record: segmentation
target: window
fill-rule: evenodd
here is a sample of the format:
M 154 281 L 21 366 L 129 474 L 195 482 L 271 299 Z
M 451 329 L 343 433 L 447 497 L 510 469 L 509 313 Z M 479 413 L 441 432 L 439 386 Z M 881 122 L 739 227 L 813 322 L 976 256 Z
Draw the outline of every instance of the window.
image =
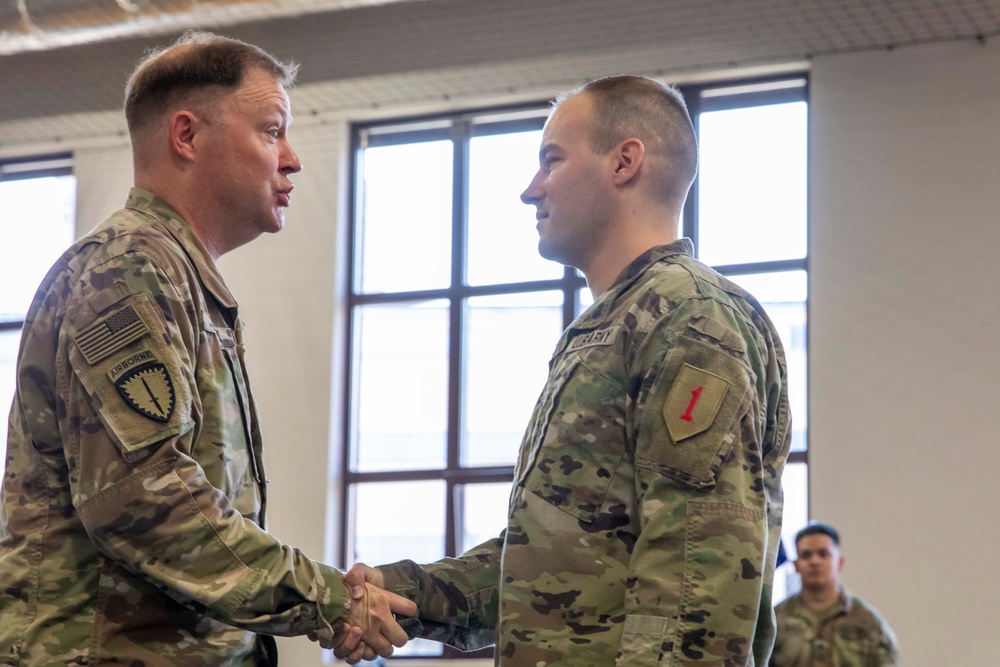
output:
M 685 91 L 698 134 L 701 164 L 685 213 L 685 234 L 694 239 L 698 257 L 752 293 L 764 307 L 782 338 L 788 367 L 790 404 L 793 420 L 792 450 L 782 477 L 786 503 L 781 535 L 789 557 L 794 559 L 794 534 L 808 521 L 806 344 L 808 263 L 807 230 L 807 81 L 802 77 L 699 87 Z M 779 602 L 799 583 L 790 565 L 775 573 L 774 599 Z
M 75 225 L 75 179 L 71 174 L 72 160 L 67 154 L 6 161 L 0 161 L 0 211 L 4 211 L 3 222 L 0 226 L 0 409 L 6 411 L 10 407 L 15 387 L 15 367 L 21 328 L 35 290 L 51 265 L 74 239 Z M 7 432 L 5 427 L 0 432 L 0 471 L 4 467 Z
M 349 353 L 350 383 L 345 406 L 345 521 L 342 561 L 376 564 L 408 558 L 424 563 L 460 553 L 496 535 L 504 528 L 514 460 L 534 403 L 547 377 L 547 362 L 562 330 L 592 301 L 581 274 L 538 257 L 532 210 L 518 199 L 537 168 L 537 153 L 548 104 L 529 107 L 355 126 Z M 702 146 L 701 174 L 685 210 L 684 233 L 695 241 L 698 255 L 756 295 L 771 315 L 785 344 L 791 382 L 795 452 L 786 472 L 786 525 L 793 533 L 806 519 L 805 349 L 807 277 L 806 214 L 806 81 L 800 78 L 684 89 Z M 437 644 L 416 641 L 396 655 L 469 656 Z M 396 518 L 400 504 L 419 509 L 419 520 Z

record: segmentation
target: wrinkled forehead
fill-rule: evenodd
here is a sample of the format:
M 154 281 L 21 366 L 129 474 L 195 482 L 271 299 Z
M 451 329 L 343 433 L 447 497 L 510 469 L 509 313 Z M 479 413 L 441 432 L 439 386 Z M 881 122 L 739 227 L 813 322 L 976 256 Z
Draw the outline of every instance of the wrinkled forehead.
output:
M 253 68 L 247 72 L 242 84 L 225 97 L 230 103 L 254 109 L 278 107 L 284 115 L 290 116 L 291 103 L 287 92 L 282 84 L 273 75 L 259 68 Z

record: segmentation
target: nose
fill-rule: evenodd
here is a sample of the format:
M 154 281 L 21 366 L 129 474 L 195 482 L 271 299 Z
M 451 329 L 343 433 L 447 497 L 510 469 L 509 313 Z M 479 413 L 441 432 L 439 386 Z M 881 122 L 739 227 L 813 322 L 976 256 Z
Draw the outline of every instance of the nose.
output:
M 523 203 L 527 205 L 536 205 L 540 202 L 544 195 L 540 182 L 541 169 L 533 177 L 527 188 L 521 193 L 520 198 Z
M 284 147 L 281 158 L 280 170 L 283 174 L 288 175 L 301 171 L 302 165 L 298 156 L 287 141 L 284 142 Z

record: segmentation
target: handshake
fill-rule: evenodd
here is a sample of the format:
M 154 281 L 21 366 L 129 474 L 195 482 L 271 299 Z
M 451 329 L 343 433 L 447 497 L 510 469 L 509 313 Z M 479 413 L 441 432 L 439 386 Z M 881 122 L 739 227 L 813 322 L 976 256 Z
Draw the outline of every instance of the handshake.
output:
M 387 657 L 391 656 L 395 647 L 401 647 L 410 639 L 396 619 L 396 614 L 412 617 L 417 617 L 417 605 L 413 601 L 383 589 L 384 583 L 382 573 L 361 563 L 357 563 L 345 574 L 344 581 L 352 601 L 348 619 L 334 637 L 332 645 L 324 647 L 334 649 L 334 655 L 352 665 L 362 660 L 373 660 L 376 656 Z

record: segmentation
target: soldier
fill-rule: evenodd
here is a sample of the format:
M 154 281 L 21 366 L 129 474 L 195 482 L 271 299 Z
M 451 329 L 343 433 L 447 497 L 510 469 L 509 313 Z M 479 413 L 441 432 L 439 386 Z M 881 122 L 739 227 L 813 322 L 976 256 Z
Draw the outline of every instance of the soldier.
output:
M 274 635 L 308 635 L 328 648 L 336 636 L 361 637 L 382 656 L 407 640 L 391 613 L 416 613 L 411 601 L 373 588 L 351 602 L 341 573 L 280 542 L 265 531 L 266 490 L 258 416 L 245 368 L 242 330 L 236 302 L 215 266 L 219 256 L 265 233 L 280 231 L 300 161 L 286 138 L 291 116 L 287 89 L 297 70 L 250 44 L 204 33 L 192 33 L 140 63 L 128 82 L 125 111 L 133 147 L 135 185 L 122 209 L 64 253 L 45 277 L 30 307 L 21 338 L 0 509 L 0 664 L 274 665 Z
M 560 97 L 544 128 L 537 173 L 520 198 L 536 208 L 540 255 L 581 269 L 596 300 L 562 335 L 550 363 L 550 372 L 524 436 L 515 471 L 507 528 L 500 536 L 458 557 L 423 566 L 407 561 L 376 568 L 357 565 L 346 576 L 352 587 L 366 581 L 416 600 L 420 617 L 407 625 L 408 632 L 468 650 L 495 643 L 495 664 L 509 666 L 766 665 L 774 637 L 771 590 L 782 508 L 780 477 L 790 442 L 785 360 L 775 329 L 755 298 L 692 257 L 692 242 L 679 236 L 680 215 L 697 167 L 696 140 L 688 112 L 678 91 L 641 76 L 616 76 L 595 81 Z M 346 640 L 334 653 L 354 661 L 358 646 Z
M 839 533 L 831 525 L 813 521 L 795 535 L 797 558 L 794 565 L 802 580 L 802 592 L 788 598 L 776 607 L 778 630 L 770 667 L 895 667 L 900 665 L 896 638 L 891 628 L 877 610 L 845 589 L 839 580 L 845 560 L 841 554 Z

